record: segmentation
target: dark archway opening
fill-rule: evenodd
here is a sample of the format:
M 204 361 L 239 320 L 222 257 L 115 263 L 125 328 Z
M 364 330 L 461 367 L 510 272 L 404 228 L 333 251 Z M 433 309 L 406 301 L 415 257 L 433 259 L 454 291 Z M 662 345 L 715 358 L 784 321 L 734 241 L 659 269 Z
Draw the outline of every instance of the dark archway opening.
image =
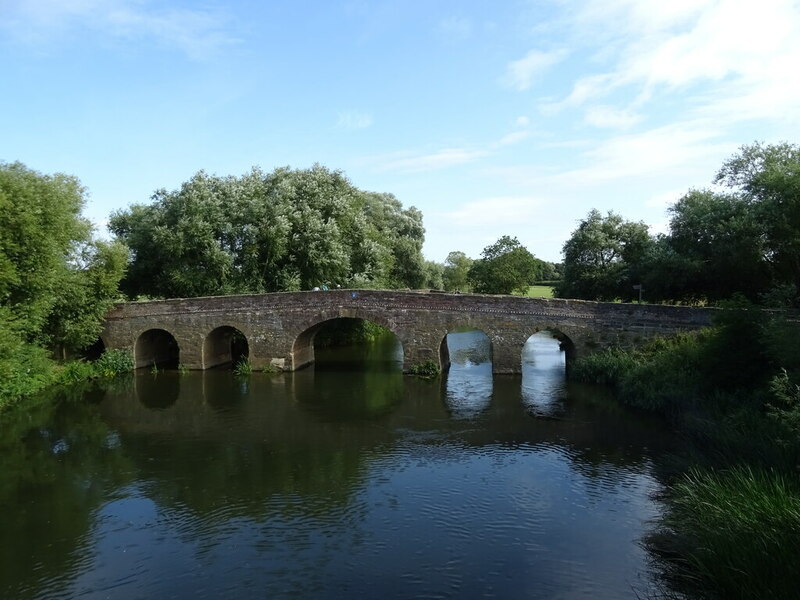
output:
M 239 330 L 230 326 L 222 326 L 214 329 L 206 336 L 203 346 L 203 365 L 205 369 L 221 366 L 234 366 L 244 359 L 249 358 L 249 346 L 246 336 Z
M 180 361 L 180 350 L 178 344 L 173 335 L 162 329 L 151 329 L 142 333 L 137 340 L 135 345 L 134 356 L 136 368 L 150 367 L 167 368 L 177 368 Z
M 399 338 L 386 327 L 365 319 L 345 317 L 340 317 L 324 321 L 306 330 L 296 339 L 293 350 L 296 368 L 315 364 L 315 370 L 386 371 L 402 370 L 403 358 L 403 348 Z

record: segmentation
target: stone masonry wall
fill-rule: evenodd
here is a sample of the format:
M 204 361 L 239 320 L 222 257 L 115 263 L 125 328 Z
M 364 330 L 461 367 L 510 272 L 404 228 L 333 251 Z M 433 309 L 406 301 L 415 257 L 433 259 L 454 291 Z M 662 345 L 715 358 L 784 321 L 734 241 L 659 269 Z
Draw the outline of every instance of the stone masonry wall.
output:
M 107 348 L 126 348 L 136 353 L 136 340 L 148 329 L 164 329 L 174 336 L 180 347 L 180 362 L 193 370 L 211 367 L 212 356 L 204 357 L 204 342 L 214 329 L 225 326 L 237 329 L 247 338 L 251 363 L 256 369 L 270 364 L 279 369 L 293 370 L 313 362 L 313 328 L 326 320 L 342 317 L 362 318 L 378 323 L 395 333 L 403 345 L 405 369 L 431 359 L 441 365 L 440 346 L 447 333 L 458 327 L 470 326 L 484 331 L 492 342 L 494 372 L 520 373 L 522 347 L 530 335 L 545 329 L 552 331 L 566 343 L 569 359 L 613 345 L 635 346 L 656 335 L 669 335 L 681 330 L 697 329 L 709 325 L 713 310 L 704 308 L 610 303 L 470 294 L 433 293 L 405 291 L 337 290 L 324 292 L 305 292 L 182 299 L 118 304 L 108 313 L 102 338 Z

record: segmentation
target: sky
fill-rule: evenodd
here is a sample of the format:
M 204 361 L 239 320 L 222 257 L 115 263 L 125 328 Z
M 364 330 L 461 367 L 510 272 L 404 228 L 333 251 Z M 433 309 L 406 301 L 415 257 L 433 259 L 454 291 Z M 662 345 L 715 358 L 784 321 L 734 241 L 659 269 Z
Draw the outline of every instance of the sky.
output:
M 709 187 L 719 166 L 744 144 L 800 141 L 800 0 L 238 0 L 0 0 L 0 161 L 18 161 L 41 173 L 66 173 L 78 177 L 87 189 L 86 214 L 103 233 L 110 213 L 149 200 L 156 189 L 174 190 L 199 170 L 219 175 L 242 175 L 254 166 L 307 168 L 316 163 L 344 172 L 357 188 L 394 194 L 403 204 L 421 209 L 426 227 L 425 257 L 440 262 L 455 249 L 475 258 L 502 235 L 514 236 L 540 259 L 561 261 L 561 247 L 592 208 L 649 224 L 653 233 L 667 231 L 668 207 L 690 189 Z

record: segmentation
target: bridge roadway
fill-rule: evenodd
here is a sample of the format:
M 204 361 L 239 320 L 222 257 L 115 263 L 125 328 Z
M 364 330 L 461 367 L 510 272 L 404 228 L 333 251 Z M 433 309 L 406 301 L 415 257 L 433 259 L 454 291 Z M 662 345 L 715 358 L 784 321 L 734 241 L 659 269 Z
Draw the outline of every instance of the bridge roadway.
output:
M 314 362 L 313 337 L 326 322 L 340 318 L 364 319 L 382 325 L 394 333 L 403 346 L 405 371 L 431 360 L 445 369 L 450 365 L 445 336 L 456 328 L 472 327 L 483 331 L 491 341 L 494 373 L 520 373 L 522 349 L 529 336 L 546 329 L 561 341 L 569 360 L 614 345 L 633 347 L 655 336 L 708 326 L 714 309 L 641 304 L 606 303 L 572 300 L 412 291 L 338 290 L 311 292 L 291 292 L 120 303 L 108 313 L 101 338 L 106 349 L 130 349 L 138 368 L 169 361 L 178 362 L 190 369 L 202 370 L 230 362 L 240 353 L 246 353 L 254 369 L 268 367 L 292 372 Z

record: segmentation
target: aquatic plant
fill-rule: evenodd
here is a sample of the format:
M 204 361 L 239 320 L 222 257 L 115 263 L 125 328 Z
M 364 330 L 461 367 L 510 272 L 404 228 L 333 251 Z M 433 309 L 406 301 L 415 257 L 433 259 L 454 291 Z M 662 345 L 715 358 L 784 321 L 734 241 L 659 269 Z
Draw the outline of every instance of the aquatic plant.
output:
M 234 365 L 233 371 L 236 375 L 241 376 L 247 376 L 252 374 L 253 370 L 251 363 L 247 357 L 243 357 Z
M 410 366 L 409 373 L 416 376 L 424 378 L 433 378 L 439 375 L 440 371 L 439 365 L 434 360 L 428 360 L 421 363 Z

